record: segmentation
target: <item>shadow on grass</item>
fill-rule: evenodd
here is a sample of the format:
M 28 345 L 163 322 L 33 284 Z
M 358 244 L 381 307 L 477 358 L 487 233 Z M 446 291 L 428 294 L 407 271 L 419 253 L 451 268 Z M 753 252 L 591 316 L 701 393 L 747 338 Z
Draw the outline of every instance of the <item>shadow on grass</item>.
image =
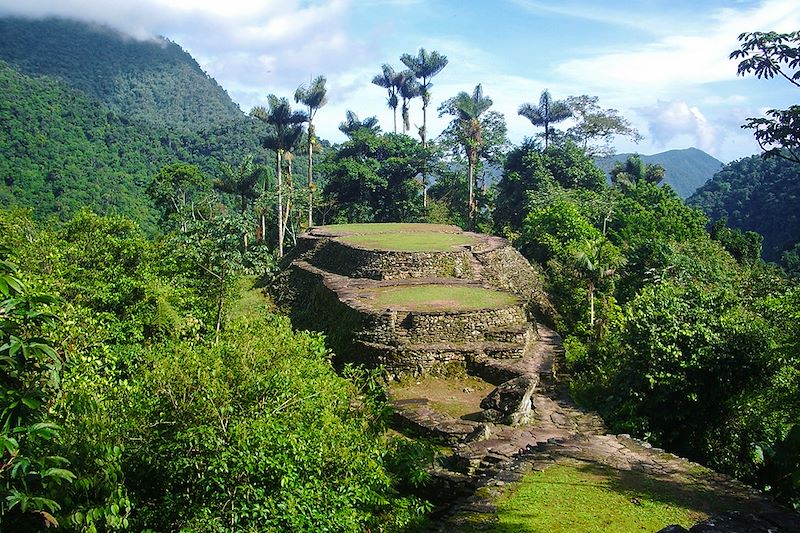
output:
M 499 521 L 492 525 L 477 526 L 473 531 L 492 531 L 497 533 L 526 532 L 573 532 L 594 531 L 613 532 L 656 531 L 670 524 L 680 524 L 687 528 L 711 515 L 730 510 L 756 512 L 768 510 L 769 506 L 715 484 L 713 480 L 695 480 L 693 475 L 659 476 L 636 470 L 644 465 L 634 465 L 634 470 L 620 470 L 604 465 L 579 461 L 568 461 L 529 475 L 497 502 Z

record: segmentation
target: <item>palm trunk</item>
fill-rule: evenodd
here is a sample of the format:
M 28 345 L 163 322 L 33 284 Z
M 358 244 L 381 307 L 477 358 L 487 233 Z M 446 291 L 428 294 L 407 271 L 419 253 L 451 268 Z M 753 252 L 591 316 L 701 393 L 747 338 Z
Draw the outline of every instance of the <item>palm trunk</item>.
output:
M 283 242 L 284 238 L 283 229 L 283 214 L 282 191 L 282 150 L 278 149 L 276 152 L 277 174 L 277 207 L 278 253 L 278 257 L 283 258 Z
M 594 295 L 595 289 L 593 283 L 589 288 L 590 312 L 590 324 L 592 328 L 594 328 L 595 320 L 595 314 Z
M 313 164 L 312 160 L 314 132 L 313 131 L 313 126 L 309 120 L 308 147 L 308 228 L 310 229 L 313 225 L 313 183 L 312 174 Z
M 396 107 L 397 106 L 393 107 L 393 125 L 394 123 L 393 129 L 395 134 L 397 133 L 397 129 L 396 112 Z
M 423 196 L 423 207 L 427 209 L 428 203 L 427 190 L 428 186 L 427 169 L 427 161 L 426 159 L 425 169 L 424 167 L 422 176 Z M 423 127 L 421 131 L 422 144 L 423 148 L 427 148 L 426 133 L 427 133 L 426 112 L 427 106 L 423 99 L 423 104 L 422 108 L 423 114 Z
M 474 165 L 471 155 L 468 159 L 468 183 L 469 181 L 468 190 L 468 206 L 469 210 L 468 215 L 468 228 L 471 232 L 474 228 L 475 205 L 474 196 Z

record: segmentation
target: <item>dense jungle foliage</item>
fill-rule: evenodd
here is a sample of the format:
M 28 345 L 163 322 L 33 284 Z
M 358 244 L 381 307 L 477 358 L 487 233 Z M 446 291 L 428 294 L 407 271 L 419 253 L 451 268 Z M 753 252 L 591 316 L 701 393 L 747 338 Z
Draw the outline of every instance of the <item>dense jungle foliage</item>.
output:
M 763 257 L 770 261 L 781 261 L 786 266 L 795 271 L 800 263 L 797 247 L 800 243 L 800 214 L 796 207 L 800 198 L 800 167 L 797 163 L 776 157 L 766 159 L 759 156 L 751 156 L 727 164 L 706 184 L 699 189 L 688 199 L 686 203 L 700 208 L 713 220 L 725 220 L 730 227 L 746 231 L 754 231 L 763 236 Z
M 0 519 L 3 530 L 23 531 L 47 524 L 69 531 L 151 530 L 156 531 L 276 531 L 400 529 L 418 520 L 427 508 L 424 502 L 397 494 L 397 486 L 419 479 L 413 464 L 418 450 L 384 435 L 388 411 L 378 398 L 373 375 L 353 370 L 347 377 L 336 376 L 330 364 L 330 353 L 319 334 L 293 332 L 287 319 L 265 308 L 251 309 L 234 319 L 224 319 L 220 334 L 215 333 L 220 302 L 210 294 L 225 295 L 223 308 L 228 309 L 236 297 L 237 278 L 218 279 L 219 267 L 235 264 L 239 238 L 212 240 L 213 228 L 195 227 L 185 234 L 149 241 L 130 220 L 82 212 L 63 224 L 41 226 L 24 211 L 4 211 L 0 213 L 0 291 L 0 350 L 3 454 Z M 223 218 L 213 222 L 227 231 Z

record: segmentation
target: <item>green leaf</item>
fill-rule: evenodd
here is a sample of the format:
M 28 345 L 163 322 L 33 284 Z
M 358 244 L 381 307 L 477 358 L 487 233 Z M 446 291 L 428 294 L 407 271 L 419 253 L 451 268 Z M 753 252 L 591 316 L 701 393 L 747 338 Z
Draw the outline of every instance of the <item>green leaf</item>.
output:
M 70 471 L 65 469 L 59 468 L 50 468 L 41 473 L 42 478 L 52 478 L 69 482 L 71 482 L 78 478 Z

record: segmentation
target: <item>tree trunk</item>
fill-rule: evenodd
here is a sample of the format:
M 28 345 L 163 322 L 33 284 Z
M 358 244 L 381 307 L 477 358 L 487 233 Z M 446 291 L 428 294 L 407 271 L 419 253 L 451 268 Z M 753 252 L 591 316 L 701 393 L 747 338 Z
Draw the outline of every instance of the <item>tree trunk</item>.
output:
M 468 217 L 468 228 L 471 232 L 474 228 L 475 207 L 474 192 L 474 164 L 473 159 L 470 155 L 468 158 L 468 210 L 469 208 Z
M 427 160 L 425 166 L 423 170 L 422 178 L 423 194 L 423 207 L 427 209 L 428 203 L 427 190 L 428 186 L 427 167 Z M 427 134 L 426 111 L 427 105 L 423 100 L 422 112 L 423 110 L 423 126 L 421 132 L 422 144 L 423 148 L 427 148 L 427 139 L 426 141 Z
M 217 305 L 217 312 L 215 334 L 215 344 L 218 344 L 221 330 L 222 315 L 224 307 L 225 279 L 226 271 L 223 263 L 219 280 L 220 286 Z
M 397 132 L 396 110 L 397 108 L 395 107 L 397 106 L 393 107 L 393 128 L 395 135 Z
M 595 290 L 593 284 L 589 288 L 590 312 L 590 324 L 591 328 L 594 328 L 595 320 L 595 315 L 594 294 Z
M 312 176 L 313 164 L 312 160 L 313 154 L 314 130 L 310 120 L 309 122 L 308 145 L 308 228 L 310 229 L 313 225 L 313 181 Z
M 283 242 L 284 238 L 283 229 L 283 214 L 282 191 L 282 150 L 278 149 L 276 152 L 277 172 L 277 207 L 278 253 L 278 257 L 283 258 Z

